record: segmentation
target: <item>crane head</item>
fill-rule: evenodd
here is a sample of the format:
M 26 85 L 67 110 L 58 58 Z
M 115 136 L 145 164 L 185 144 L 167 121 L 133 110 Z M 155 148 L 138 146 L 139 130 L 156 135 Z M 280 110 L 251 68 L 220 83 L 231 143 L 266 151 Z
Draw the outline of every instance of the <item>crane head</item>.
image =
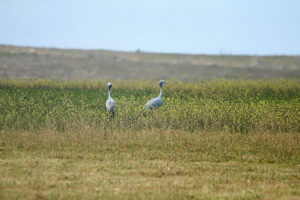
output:
M 164 83 L 165 84 L 168 83 L 163 80 L 162 79 L 159 83 L 159 86 L 162 87 Z
M 113 86 L 111 85 L 113 84 L 109 83 L 107 85 L 109 89 Z

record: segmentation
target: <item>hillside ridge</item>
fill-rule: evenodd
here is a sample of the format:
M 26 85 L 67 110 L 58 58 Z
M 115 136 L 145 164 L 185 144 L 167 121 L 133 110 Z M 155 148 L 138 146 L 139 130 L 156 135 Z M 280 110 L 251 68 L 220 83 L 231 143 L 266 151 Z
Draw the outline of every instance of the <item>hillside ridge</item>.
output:
M 202 79 L 210 79 L 219 78 L 232 79 L 291 78 L 300 78 L 300 56 L 262 56 L 240 55 L 215 55 L 193 54 L 178 54 L 158 53 L 142 52 L 138 51 L 134 52 L 103 50 L 61 49 L 57 48 L 26 47 L 20 46 L 0 45 L 0 78 L 37 78 L 76 79 L 80 78 L 93 79 L 135 79 L 139 80 L 144 79 L 175 79 L 184 81 L 188 81 Z

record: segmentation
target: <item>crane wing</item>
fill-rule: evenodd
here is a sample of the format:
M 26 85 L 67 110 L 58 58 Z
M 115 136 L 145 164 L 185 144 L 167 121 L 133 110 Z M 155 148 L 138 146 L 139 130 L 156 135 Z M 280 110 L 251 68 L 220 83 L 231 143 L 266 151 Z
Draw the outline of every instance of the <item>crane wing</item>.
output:
M 159 98 L 156 98 L 149 100 L 146 105 L 146 106 L 148 109 L 157 108 L 161 106 L 162 104 L 162 100 Z

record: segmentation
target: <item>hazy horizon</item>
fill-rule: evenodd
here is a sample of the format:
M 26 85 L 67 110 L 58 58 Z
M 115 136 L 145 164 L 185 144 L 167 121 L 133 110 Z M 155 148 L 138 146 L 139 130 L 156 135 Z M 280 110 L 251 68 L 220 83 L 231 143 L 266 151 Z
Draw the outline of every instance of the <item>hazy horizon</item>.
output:
M 256 2 L 231 0 L 224 2 L 214 0 L 209 2 L 189 0 L 183 3 L 167 0 L 161 1 L 155 0 L 142 2 L 134 0 L 124 2 L 119 0 L 111 1 L 97 1 L 91 0 L 83 2 L 79 1 L 45 1 L 30 0 L 17 2 L 0 1 L 0 44 L 5 45 L 39 47 L 66 49 L 104 50 L 133 52 L 137 50 L 152 53 L 197 54 L 246 55 L 300 55 L 300 28 L 299 24 L 300 16 L 300 1 L 291 0 L 286 2 L 266 0 Z
M 62 47 L 46 46 L 42 46 L 22 45 L 16 45 L 10 44 L 0 43 L 0 46 L 9 46 L 19 48 L 17 47 L 26 48 L 34 48 L 49 49 L 66 50 L 70 50 L 89 51 L 104 51 L 119 52 L 134 53 L 138 52 L 140 53 L 159 54 L 181 55 L 201 55 L 216 56 L 220 55 L 221 56 L 263 56 L 267 57 L 278 56 L 300 56 L 300 52 L 299 54 L 237 54 L 218 52 L 220 53 L 191 53 L 171 52 L 167 52 L 151 51 L 147 51 L 139 49 L 133 50 L 125 50 L 111 49 L 105 48 L 107 49 L 99 48 L 66 48 Z

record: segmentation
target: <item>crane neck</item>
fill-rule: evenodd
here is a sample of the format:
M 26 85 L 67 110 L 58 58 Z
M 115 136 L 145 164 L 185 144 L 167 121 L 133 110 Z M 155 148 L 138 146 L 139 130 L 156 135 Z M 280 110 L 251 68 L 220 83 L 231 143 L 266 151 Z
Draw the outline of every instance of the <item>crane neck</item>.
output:
M 108 90 L 108 97 L 111 98 L 110 87 Z
M 163 92 L 163 90 L 161 86 L 160 89 L 160 93 L 159 98 L 162 98 Z

